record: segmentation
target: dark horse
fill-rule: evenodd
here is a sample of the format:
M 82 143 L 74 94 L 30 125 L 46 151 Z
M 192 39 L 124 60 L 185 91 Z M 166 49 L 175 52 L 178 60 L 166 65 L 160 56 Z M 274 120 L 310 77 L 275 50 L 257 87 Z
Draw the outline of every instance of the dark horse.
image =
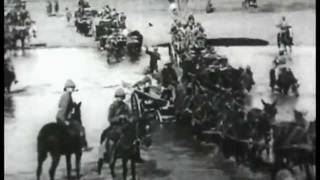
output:
M 290 89 L 291 89 L 293 93 L 297 98 L 299 95 L 298 89 L 299 87 L 298 80 L 295 78 L 293 74 L 288 71 L 287 71 L 283 69 L 279 74 L 277 82 L 277 84 L 279 88 L 280 93 L 284 93 L 282 94 L 287 95 Z
M 11 87 L 12 83 L 16 80 L 16 76 L 14 71 L 10 70 L 5 64 L 4 69 L 4 87 L 6 92 L 9 93 L 11 92 Z
M 277 110 L 276 106 L 277 100 L 272 103 L 267 103 L 263 100 L 261 100 L 262 104 L 264 105 L 264 109 L 252 108 L 247 114 L 247 120 L 251 129 L 252 129 L 253 133 L 253 139 L 260 140 L 260 139 L 264 139 L 265 144 L 268 146 L 270 142 L 271 138 L 271 134 L 272 124 L 274 123 L 276 114 L 277 114 Z M 268 156 L 270 152 L 269 150 L 271 149 L 267 149 L 267 152 Z
M 283 48 L 284 46 L 285 51 L 287 51 L 287 47 L 289 47 L 290 52 L 292 52 L 293 38 L 292 36 L 291 38 L 290 32 L 290 28 L 292 27 L 287 27 L 285 31 L 286 32 L 278 33 L 277 38 L 278 47 L 280 48 L 282 44 Z
M 80 179 L 80 166 L 82 153 L 81 144 L 81 138 L 80 134 L 82 126 L 80 106 L 81 106 L 81 102 L 77 104 L 74 104 L 73 111 L 70 122 L 70 124 L 68 127 L 64 125 L 53 122 L 49 123 L 42 127 L 38 135 L 38 142 L 37 146 L 38 152 L 38 165 L 36 175 L 37 173 L 37 180 L 40 180 L 41 173 L 42 169 L 42 165 L 46 158 L 48 153 L 50 153 L 52 157 L 52 162 L 50 170 L 49 169 L 50 180 L 54 180 L 55 171 L 59 163 L 60 158 L 61 154 L 66 156 L 67 172 L 67 176 L 69 180 L 71 179 L 71 155 L 74 154 L 76 155 L 76 167 L 77 179 Z
M 128 122 L 121 127 L 121 135 L 117 140 L 113 140 L 109 139 L 109 143 L 105 143 L 105 148 L 110 149 L 108 155 L 106 155 L 110 157 L 109 161 L 109 165 L 112 177 L 114 178 L 116 177 L 114 168 L 118 158 L 122 158 L 123 178 L 125 180 L 127 177 L 127 163 L 130 159 L 131 163 L 131 167 L 132 179 L 135 180 L 136 173 L 135 166 L 136 160 L 138 156 L 140 143 L 144 143 L 147 147 L 151 145 L 151 141 L 150 137 L 146 135 L 148 130 L 147 131 L 146 126 L 141 124 L 137 119 L 132 122 Z M 102 165 L 98 169 L 98 173 L 102 173 L 101 172 Z
M 131 98 L 131 103 L 133 112 L 134 120 L 131 122 L 126 121 L 120 128 L 120 135 L 118 130 L 115 130 L 117 135 L 111 135 L 116 134 L 111 132 L 107 137 L 109 140 L 105 139 L 105 141 L 110 143 L 105 143 L 105 149 L 110 149 L 107 155 L 110 157 L 108 162 L 111 172 L 112 177 L 115 178 L 115 173 L 114 169 L 117 158 L 122 158 L 123 176 L 124 180 L 127 178 L 127 164 L 128 160 L 131 160 L 131 167 L 132 179 L 134 180 L 136 179 L 135 174 L 136 174 L 135 165 L 139 152 L 140 143 L 148 148 L 152 142 L 150 135 L 150 130 L 148 126 L 150 127 L 150 121 L 142 116 L 142 113 L 138 101 L 137 96 L 133 95 Z M 98 172 L 100 175 L 102 165 L 98 167 Z M 117 138 L 113 138 L 110 136 L 118 136 Z

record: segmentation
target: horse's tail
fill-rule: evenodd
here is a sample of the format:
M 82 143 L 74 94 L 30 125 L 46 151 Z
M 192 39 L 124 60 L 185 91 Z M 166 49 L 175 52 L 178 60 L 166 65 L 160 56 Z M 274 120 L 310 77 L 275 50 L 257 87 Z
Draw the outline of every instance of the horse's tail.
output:
M 45 136 L 44 128 L 42 128 L 39 133 L 37 140 L 37 147 L 38 157 L 38 161 L 40 161 L 40 159 L 45 159 L 47 155 L 48 150 Z

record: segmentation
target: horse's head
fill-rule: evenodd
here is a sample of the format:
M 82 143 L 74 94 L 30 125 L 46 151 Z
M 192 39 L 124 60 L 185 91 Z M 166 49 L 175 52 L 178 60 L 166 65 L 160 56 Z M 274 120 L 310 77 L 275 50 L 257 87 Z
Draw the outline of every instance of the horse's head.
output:
M 264 107 L 264 109 L 263 110 L 265 115 L 267 115 L 267 117 L 272 119 L 276 116 L 277 112 L 276 103 L 277 105 L 277 100 L 276 100 L 272 103 L 267 103 L 262 99 L 261 101 Z
M 74 103 L 73 106 L 73 113 L 71 115 L 71 119 L 76 121 L 80 121 L 78 122 L 82 123 L 81 116 L 81 107 L 80 109 L 82 102 L 78 102 L 80 103 Z

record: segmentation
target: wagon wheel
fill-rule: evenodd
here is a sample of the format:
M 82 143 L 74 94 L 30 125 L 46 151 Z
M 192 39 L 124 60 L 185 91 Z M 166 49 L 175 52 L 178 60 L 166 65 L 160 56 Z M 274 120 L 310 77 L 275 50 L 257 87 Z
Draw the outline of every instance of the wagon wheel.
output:
M 131 97 L 131 105 L 132 111 L 135 117 L 140 118 L 142 114 L 141 109 L 138 98 L 136 93 L 133 93 Z
M 152 123 L 156 130 L 158 127 L 162 128 L 163 126 L 163 119 L 161 115 L 160 110 L 156 110 L 154 113 L 154 119 L 153 123 Z

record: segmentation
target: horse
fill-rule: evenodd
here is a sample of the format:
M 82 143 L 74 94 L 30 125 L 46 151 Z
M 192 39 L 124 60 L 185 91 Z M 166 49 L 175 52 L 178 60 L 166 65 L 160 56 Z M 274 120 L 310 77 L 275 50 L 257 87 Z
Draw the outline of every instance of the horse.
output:
M 109 132 L 109 137 L 107 136 L 104 141 L 104 149 L 110 149 L 109 153 L 104 155 L 109 157 L 108 162 L 112 177 L 114 178 L 116 177 L 114 168 L 118 158 L 121 158 L 122 162 L 123 174 L 123 179 L 126 180 L 127 176 L 127 163 L 130 159 L 131 163 L 131 167 L 132 179 L 135 180 L 136 172 L 135 165 L 137 161 L 137 157 L 139 153 L 139 149 L 140 143 L 148 147 L 150 146 L 152 141 L 149 135 L 148 121 L 142 118 L 137 118 L 131 122 L 127 122 L 121 126 L 121 134 L 116 133 L 121 137 L 111 138 Z M 98 164 L 98 173 L 100 174 L 103 163 L 103 159 L 99 159 Z
M 298 91 L 299 85 L 296 78 L 295 78 L 293 74 L 288 72 L 289 71 L 283 70 L 278 74 L 277 84 L 279 88 L 280 93 L 284 93 L 282 94 L 287 95 L 290 89 L 290 87 L 293 93 L 297 97 L 299 96 L 299 92 Z
M 16 75 L 14 71 L 9 69 L 7 64 L 6 66 L 5 64 L 4 69 L 4 87 L 6 92 L 9 93 L 11 92 L 11 86 L 14 81 L 15 83 L 16 77 Z
M 287 27 L 285 31 L 286 32 L 282 32 L 278 33 L 277 38 L 277 42 L 279 49 L 282 45 L 283 46 L 285 51 L 287 52 L 287 47 L 289 47 L 290 52 L 292 52 L 293 38 L 291 35 L 292 34 L 291 29 L 291 27 Z
M 266 103 L 262 98 L 261 101 L 264 107 L 263 109 L 253 108 L 247 112 L 247 114 L 246 118 L 252 131 L 253 137 L 254 140 L 258 140 L 263 139 L 266 146 L 268 146 L 271 140 L 271 136 L 272 124 L 274 123 L 276 114 L 277 114 L 277 107 L 276 109 L 277 100 L 276 100 L 272 103 Z M 269 156 L 270 150 L 271 149 L 267 149 L 267 153 Z
M 241 76 L 240 81 L 242 85 L 242 88 L 247 90 L 249 93 L 250 91 L 251 90 L 253 85 L 255 84 L 252 73 L 250 73 L 251 71 L 250 72 L 247 68 L 242 75 L 241 74 L 240 78 Z
M 21 48 L 23 52 L 25 49 L 25 43 L 26 38 L 30 35 L 29 33 L 29 29 L 25 27 L 14 27 L 12 31 L 13 35 L 14 50 L 17 50 L 17 43 L 20 39 L 21 44 Z
M 37 180 L 40 180 L 42 169 L 42 165 L 46 158 L 48 153 L 50 153 L 52 157 L 52 162 L 50 170 L 49 169 L 50 180 L 54 180 L 55 176 L 55 171 L 59 163 L 60 158 L 61 154 L 66 156 L 67 172 L 67 176 L 68 180 L 72 179 L 71 178 L 71 155 L 75 153 L 76 159 L 76 171 L 77 179 L 80 179 L 80 167 L 82 152 L 81 127 L 82 129 L 81 113 L 80 109 L 81 105 L 81 102 L 73 105 L 73 112 L 71 116 L 70 125 L 66 127 L 65 125 L 59 124 L 55 122 L 48 123 L 42 127 L 38 135 L 37 147 L 38 153 L 38 165 L 36 173 L 37 177 Z

